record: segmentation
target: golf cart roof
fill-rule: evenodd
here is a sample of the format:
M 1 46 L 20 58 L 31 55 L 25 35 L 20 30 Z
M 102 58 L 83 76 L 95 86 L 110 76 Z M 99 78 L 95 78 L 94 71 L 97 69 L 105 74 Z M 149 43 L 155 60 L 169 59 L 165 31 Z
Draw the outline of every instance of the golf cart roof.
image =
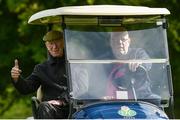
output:
M 61 7 L 54 9 L 50 9 L 41 11 L 31 16 L 28 22 L 30 24 L 43 24 L 54 23 L 58 23 L 62 22 L 62 18 L 58 16 L 62 16 L 66 15 L 75 16 L 138 16 L 157 15 L 166 15 L 170 14 L 169 10 L 168 10 L 165 8 L 154 8 L 139 6 L 135 6 L 117 5 L 89 5 L 85 6 L 77 6 Z

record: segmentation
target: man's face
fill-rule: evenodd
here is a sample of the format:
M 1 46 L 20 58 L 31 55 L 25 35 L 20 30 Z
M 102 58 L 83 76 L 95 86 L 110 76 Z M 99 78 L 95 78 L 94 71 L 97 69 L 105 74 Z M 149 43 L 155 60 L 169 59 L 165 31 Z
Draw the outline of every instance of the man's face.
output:
M 45 44 L 47 48 L 47 49 L 52 56 L 55 57 L 59 57 L 63 56 L 63 51 L 64 45 L 63 40 L 57 40 L 53 41 L 47 41 Z
M 117 57 L 121 57 L 119 56 L 124 55 L 128 53 L 128 51 L 131 39 L 130 41 L 130 39 L 128 33 L 124 32 L 123 33 L 119 33 L 122 35 L 118 35 L 118 38 L 117 36 L 115 37 L 112 36 L 111 41 L 111 47 L 115 56 Z

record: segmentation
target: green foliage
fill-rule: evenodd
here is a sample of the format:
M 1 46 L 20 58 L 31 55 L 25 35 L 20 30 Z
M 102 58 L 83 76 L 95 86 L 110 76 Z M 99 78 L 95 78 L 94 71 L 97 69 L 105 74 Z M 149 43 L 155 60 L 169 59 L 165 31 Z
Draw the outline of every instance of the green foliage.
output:
M 13 119 L 22 119 L 32 116 L 32 112 L 31 109 L 27 109 L 27 108 L 31 108 L 31 103 L 29 99 L 29 95 L 28 97 L 21 99 L 18 101 L 14 101 L 13 105 L 8 109 L 10 110 L 5 111 L 3 115 L 2 114 L 1 119 L 8 119 L 6 118 Z
M 180 77 L 180 63 L 179 65 L 180 57 L 180 17 L 179 13 L 180 9 L 179 4 L 177 0 L 115 0 L 65 0 L 67 1 L 59 0 L 48 1 L 42 0 L 0 0 L 0 21 L 1 25 L 0 30 L 0 76 L 1 80 L 0 81 L 0 118 L 26 118 L 27 116 L 31 116 L 31 111 L 30 96 L 24 97 L 18 93 L 14 88 L 11 83 L 10 74 L 11 67 L 13 66 L 15 58 L 18 58 L 20 62 L 20 66 L 23 72 L 23 75 L 26 76 L 30 74 L 35 64 L 42 62 L 46 59 L 46 51 L 43 43 L 41 39 L 47 28 L 40 26 L 36 26 L 28 25 L 27 22 L 30 16 L 38 11 L 46 9 L 54 8 L 63 6 L 84 5 L 102 4 L 129 5 L 136 5 L 154 7 L 163 7 L 167 8 L 171 11 L 171 15 L 168 18 L 169 22 L 168 37 L 169 42 L 170 58 L 172 66 L 172 71 L 174 84 L 175 96 L 176 113 L 180 112 L 178 105 L 180 98 L 180 82 L 178 81 Z M 180 117 L 177 113 L 177 118 Z

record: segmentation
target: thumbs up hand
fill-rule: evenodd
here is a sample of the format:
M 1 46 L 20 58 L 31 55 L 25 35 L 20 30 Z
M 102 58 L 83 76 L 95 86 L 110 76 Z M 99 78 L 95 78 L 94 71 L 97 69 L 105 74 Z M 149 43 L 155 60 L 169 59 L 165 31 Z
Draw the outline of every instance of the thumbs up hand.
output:
M 15 67 L 18 68 L 19 68 L 18 60 L 16 58 L 14 62 L 15 63 Z
M 22 72 L 19 68 L 18 60 L 16 59 L 15 58 L 14 65 L 14 66 L 11 70 L 11 76 L 14 81 L 17 81 L 18 80 L 21 73 Z

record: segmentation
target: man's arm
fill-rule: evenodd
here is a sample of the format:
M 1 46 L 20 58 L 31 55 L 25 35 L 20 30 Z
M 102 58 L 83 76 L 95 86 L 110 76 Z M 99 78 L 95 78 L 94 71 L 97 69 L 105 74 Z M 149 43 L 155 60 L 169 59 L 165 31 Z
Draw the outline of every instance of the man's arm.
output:
M 24 94 L 28 94 L 36 91 L 37 89 L 40 85 L 39 78 L 34 74 L 33 73 L 28 77 L 26 79 L 22 78 L 21 73 L 22 72 L 19 68 L 18 60 L 16 58 L 15 63 L 14 67 L 11 70 L 11 72 L 12 82 L 15 87 L 20 93 Z
M 138 48 L 135 52 L 135 57 L 134 55 L 135 58 L 133 59 L 138 60 L 138 59 L 141 60 L 146 60 L 150 58 L 149 56 L 144 49 L 140 48 Z M 130 63 L 129 65 L 129 69 L 133 72 L 137 71 L 135 70 L 140 66 L 142 66 L 148 71 L 151 69 L 152 65 L 151 63 Z

